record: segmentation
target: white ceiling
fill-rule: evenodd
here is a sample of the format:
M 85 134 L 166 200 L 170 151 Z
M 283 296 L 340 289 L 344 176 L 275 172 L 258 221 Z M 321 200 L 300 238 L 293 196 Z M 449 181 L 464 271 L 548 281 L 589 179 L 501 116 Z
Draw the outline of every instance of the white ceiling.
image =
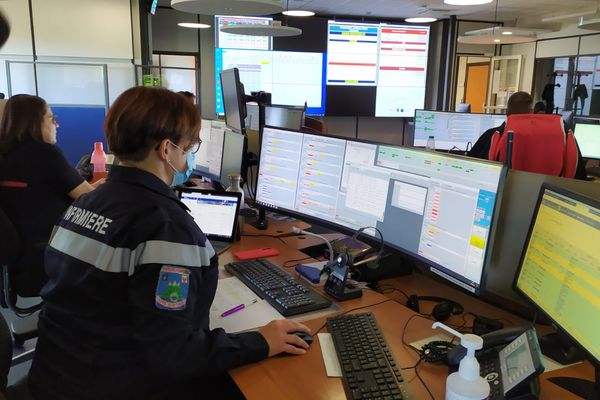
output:
M 402 18 L 414 16 L 431 16 L 439 18 L 444 18 L 453 15 L 463 19 L 494 21 L 496 2 L 478 6 L 453 6 L 444 4 L 442 0 L 289 0 L 289 8 L 309 9 L 323 15 L 335 15 L 396 18 Z M 544 16 L 551 16 L 571 14 L 581 11 L 598 9 L 600 0 L 498 0 L 498 21 L 511 22 L 522 20 L 527 20 L 527 25 L 531 25 L 533 21 L 539 20 Z M 170 6 L 170 0 L 159 0 L 159 6 Z M 285 8 L 287 0 L 282 0 Z

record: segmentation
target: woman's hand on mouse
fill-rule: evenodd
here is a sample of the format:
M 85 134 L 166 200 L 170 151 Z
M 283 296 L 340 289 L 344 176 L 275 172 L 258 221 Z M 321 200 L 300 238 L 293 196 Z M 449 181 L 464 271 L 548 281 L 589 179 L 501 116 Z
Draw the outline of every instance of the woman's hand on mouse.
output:
M 310 330 L 308 327 L 301 323 L 289 320 L 274 320 L 260 329 L 259 332 L 265 339 L 269 347 L 269 357 L 279 354 L 283 352 L 298 355 L 305 354 L 309 346 L 306 342 L 297 336 L 289 333 L 296 331 L 301 331 L 310 334 Z

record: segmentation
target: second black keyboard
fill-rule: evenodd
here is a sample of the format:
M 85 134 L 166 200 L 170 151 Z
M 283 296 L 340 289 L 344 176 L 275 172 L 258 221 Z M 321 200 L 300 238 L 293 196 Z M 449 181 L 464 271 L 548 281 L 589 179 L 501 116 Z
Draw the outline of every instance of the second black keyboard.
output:
M 365 399 L 396 400 L 410 398 L 399 367 L 396 363 L 376 322 L 372 313 L 362 313 L 358 314 L 344 315 L 327 319 L 327 327 L 331 334 L 342 369 L 344 385 L 348 399 L 355 400 Z
M 247 286 L 284 316 L 289 316 L 325 308 L 331 306 L 331 301 L 304 284 L 297 279 L 266 259 L 255 259 L 230 263 L 225 265 L 225 270 L 237 277 Z

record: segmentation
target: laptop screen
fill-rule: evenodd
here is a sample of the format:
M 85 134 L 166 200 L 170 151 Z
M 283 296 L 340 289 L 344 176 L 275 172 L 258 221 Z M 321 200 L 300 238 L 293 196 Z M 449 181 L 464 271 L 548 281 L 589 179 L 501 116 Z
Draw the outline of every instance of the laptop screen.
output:
M 214 240 L 228 241 L 231 242 L 234 238 L 234 231 L 239 211 L 241 193 L 217 193 L 206 191 L 200 191 L 182 190 L 180 193 L 180 199 L 190 210 L 192 216 L 197 224 L 208 238 Z

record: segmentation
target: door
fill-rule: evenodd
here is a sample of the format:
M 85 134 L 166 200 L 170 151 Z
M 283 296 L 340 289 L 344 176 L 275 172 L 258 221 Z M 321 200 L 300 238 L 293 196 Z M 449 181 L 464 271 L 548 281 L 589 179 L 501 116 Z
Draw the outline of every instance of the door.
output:
M 479 63 L 475 64 L 471 64 L 467 65 L 466 81 L 465 86 L 465 103 L 471 104 L 471 112 L 476 113 L 483 113 L 487 94 L 489 71 L 490 67 L 488 63 Z

